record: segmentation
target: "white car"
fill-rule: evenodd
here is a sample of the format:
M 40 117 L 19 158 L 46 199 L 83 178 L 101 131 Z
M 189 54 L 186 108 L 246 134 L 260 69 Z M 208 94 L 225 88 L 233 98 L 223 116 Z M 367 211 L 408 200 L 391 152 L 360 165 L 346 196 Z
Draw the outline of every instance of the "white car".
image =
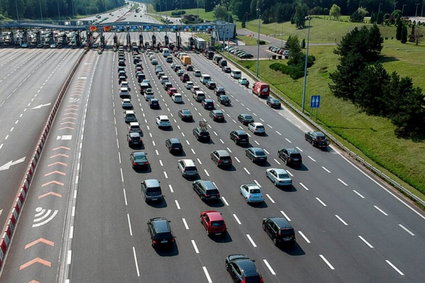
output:
M 240 186 L 240 192 L 241 194 L 245 199 L 247 203 L 257 203 L 264 202 L 264 199 L 261 190 L 259 186 L 255 184 L 244 184 Z
M 266 175 L 272 182 L 275 186 L 291 186 L 292 184 L 292 180 L 287 171 L 283 169 L 275 168 L 270 168 L 266 170 Z
M 200 70 L 194 70 L 193 75 L 196 77 L 201 77 L 201 73 L 202 74 Z
M 179 93 L 174 93 L 172 96 L 172 100 L 176 103 L 183 103 L 183 99 L 181 94 Z
M 194 85 L 191 89 L 191 91 L 193 94 L 197 92 L 195 91 L 200 91 L 200 87 L 196 85 Z
M 264 135 L 265 133 L 265 128 L 263 124 L 258 122 L 253 122 L 249 124 L 248 125 L 248 129 L 255 134 L 260 135 Z
M 157 124 L 159 128 L 164 128 L 171 127 L 171 124 L 169 119 L 167 115 L 161 115 L 156 117 L 156 124 Z
M 185 88 L 190 90 L 194 85 L 192 81 L 187 81 L 185 85 Z

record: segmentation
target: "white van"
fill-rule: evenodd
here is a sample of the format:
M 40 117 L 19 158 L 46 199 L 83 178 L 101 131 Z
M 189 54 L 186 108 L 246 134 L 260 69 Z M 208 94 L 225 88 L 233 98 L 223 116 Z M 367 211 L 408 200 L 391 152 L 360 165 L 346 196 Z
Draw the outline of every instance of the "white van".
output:
M 241 77 L 241 71 L 239 70 L 232 70 L 231 73 L 231 77 L 233 77 L 235 79 L 240 79 Z
M 193 95 L 193 96 L 197 102 L 202 102 L 202 99 L 203 101 L 206 97 L 204 92 L 202 91 L 196 91 Z
M 206 84 L 209 80 L 210 82 L 211 78 L 210 75 L 206 74 L 202 74 L 200 80 L 203 84 Z
M 162 53 L 163 56 L 166 57 L 170 56 L 170 50 L 167 48 L 163 48 Z

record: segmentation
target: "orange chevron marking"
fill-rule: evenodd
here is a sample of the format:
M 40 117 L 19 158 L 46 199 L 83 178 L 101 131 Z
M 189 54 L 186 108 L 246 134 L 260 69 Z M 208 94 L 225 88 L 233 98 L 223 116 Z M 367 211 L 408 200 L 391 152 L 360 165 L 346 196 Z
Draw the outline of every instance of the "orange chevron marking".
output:
M 44 175 L 45 176 L 49 176 L 54 174 L 58 174 L 64 176 L 66 175 L 66 173 L 59 171 L 53 171 L 51 172 L 50 172 Z
M 25 244 L 25 249 L 29 248 L 39 243 L 43 243 L 50 246 L 54 246 L 54 242 L 48 240 L 43 238 L 40 238 L 36 240 L 27 244 L 26 246 Z
M 50 182 L 42 184 L 42 188 L 43 187 L 53 184 L 54 184 L 62 186 L 65 184 L 57 181 L 50 181 Z
M 69 156 L 65 154 L 56 154 L 49 157 L 51 158 L 60 157 L 58 156 L 69 158 Z
M 63 146 L 59 146 L 59 147 L 54 148 L 51 150 L 55 151 L 59 149 L 71 150 L 69 149 L 71 148 Z
M 55 166 L 53 165 L 58 165 L 67 166 L 67 164 L 62 162 L 55 162 L 50 164 L 49 163 L 48 167 Z
M 48 192 L 48 193 L 38 196 L 38 200 L 39 199 L 49 196 L 49 195 L 54 196 L 60 198 L 62 197 L 62 195 L 54 192 Z
M 29 261 L 26 263 L 20 266 L 19 270 L 22 270 L 28 267 L 33 264 L 38 263 L 39 263 L 46 266 L 51 267 L 51 262 L 42 259 L 38 257 L 34 259 Z

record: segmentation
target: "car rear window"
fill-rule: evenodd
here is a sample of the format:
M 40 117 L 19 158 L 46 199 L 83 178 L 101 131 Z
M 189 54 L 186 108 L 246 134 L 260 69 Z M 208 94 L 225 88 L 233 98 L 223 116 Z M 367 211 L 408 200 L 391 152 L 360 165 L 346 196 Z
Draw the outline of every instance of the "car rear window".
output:
M 229 156 L 223 156 L 219 158 L 222 160 L 231 160 L 231 157 Z
M 219 227 L 224 226 L 224 221 L 213 221 L 212 223 L 211 221 L 211 226 L 214 227 Z
M 185 168 L 185 171 L 197 171 L 196 167 L 190 166 L 189 166 Z
M 206 193 L 208 195 L 218 195 L 219 193 L 220 192 L 216 189 L 211 189 L 213 190 L 207 190 Z
M 253 276 L 245 277 L 245 282 L 248 283 L 261 283 L 261 278 L 257 275 L 258 276 Z
M 160 233 L 156 234 L 155 240 L 156 239 L 167 239 L 172 238 L 172 234 L 170 232 L 166 232 L 164 233 Z
M 255 154 L 258 156 L 265 156 L 265 153 L 263 151 L 257 150 L 259 151 L 255 151 Z
M 281 229 L 280 232 L 281 235 L 284 236 L 290 236 L 294 234 L 294 230 L 291 228 L 284 228 L 286 229 Z
M 301 158 L 301 155 L 298 153 L 293 153 L 289 155 L 293 158 Z
M 264 129 L 264 126 L 260 125 L 257 125 L 256 128 L 259 129 Z
M 250 192 L 252 194 L 258 194 L 262 192 L 258 189 L 251 189 Z
M 243 139 L 247 139 L 248 137 L 248 135 L 242 134 L 243 135 L 239 135 L 239 138 Z
M 201 131 L 200 134 L 202 136 L 209 136 L 209 132 L 203 131 Z
M 150 196 L 154 196 L 161 195 L 161 189 L 159 188 L 147 188 L 146 191 L 146 195 Z

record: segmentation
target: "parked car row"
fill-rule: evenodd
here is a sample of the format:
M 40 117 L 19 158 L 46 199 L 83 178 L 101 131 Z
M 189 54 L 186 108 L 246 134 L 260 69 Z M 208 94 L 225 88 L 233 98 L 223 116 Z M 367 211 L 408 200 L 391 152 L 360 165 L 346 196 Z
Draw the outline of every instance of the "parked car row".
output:
M 281 55 L 285 56 L 286 59 L 289 55 L 289 50 L 282 48 L 274 46 L 270 46 L 269 45 L 268 50 L 279 55 Z
M 242 59 L 249 59 L 254 57 L 253 55 L 243 50 L 236 48 L 238 47 L 230 46 L 226 46 L 224 49 L 230 53 Z

